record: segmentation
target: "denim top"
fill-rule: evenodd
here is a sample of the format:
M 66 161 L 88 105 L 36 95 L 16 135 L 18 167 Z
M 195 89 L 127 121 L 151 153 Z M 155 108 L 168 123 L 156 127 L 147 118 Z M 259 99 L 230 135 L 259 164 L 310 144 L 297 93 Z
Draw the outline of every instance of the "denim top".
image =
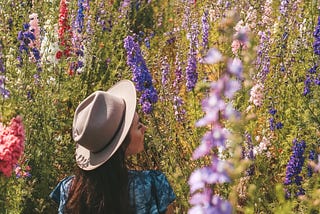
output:
M 129 183 L 129 187 L 130 205 L 135 208 L 137 214 L 153 214 L 164 213 L 169 205 L 174 201 L 176 197 L 167 179 L 163 173 L 159 171 L 155 170 L 136 171 L 130 170 L 128 171 Z M 70 176 L 65 178 L 61 181 L 58 184 L 50 194 L 50 196 L 53 200 L 59 204 L 58 213 L 62 214 L 66 203 L 67 202 L 68 192 L 74 176 Z

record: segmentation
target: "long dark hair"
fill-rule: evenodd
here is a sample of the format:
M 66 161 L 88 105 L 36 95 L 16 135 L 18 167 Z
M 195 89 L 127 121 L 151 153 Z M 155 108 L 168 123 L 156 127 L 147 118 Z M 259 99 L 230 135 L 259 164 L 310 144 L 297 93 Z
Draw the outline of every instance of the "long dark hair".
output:
M 68 200 L 64 211 L 67 213 L 81 214 L 83 213 L 88 214 L 92 213 L 99 214 L 97 213 L 124 214 L 133 213 L 129 201 L 128 178 L 128 170 L 125 161 L 125 151 L 130 142 L 129 132 L 121 146 L 111 158 L 105 163 L 94 170 L 86 171 L 78 167 L 76 169 L 74 178 L 68 196 Z

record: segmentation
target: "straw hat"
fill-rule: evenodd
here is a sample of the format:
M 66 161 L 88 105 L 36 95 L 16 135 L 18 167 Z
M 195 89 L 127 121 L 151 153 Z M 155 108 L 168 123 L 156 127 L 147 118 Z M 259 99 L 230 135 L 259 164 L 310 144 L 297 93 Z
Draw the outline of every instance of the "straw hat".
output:
M 98 167 L 104 163 L 115 153 L 122 143 L 126 136 L 130 128 L 135 113 L 136 105 L 136 91 L 133 83 L 128 80 L 122 80 L 116 84 L 107 91 L 97 91 L 93 93 L 80 103 L 75 112 L 73 123 L 72 134 L 73 138 L 76 143 L 76 161 L 79 167 L 85 170 L 92 170 Z

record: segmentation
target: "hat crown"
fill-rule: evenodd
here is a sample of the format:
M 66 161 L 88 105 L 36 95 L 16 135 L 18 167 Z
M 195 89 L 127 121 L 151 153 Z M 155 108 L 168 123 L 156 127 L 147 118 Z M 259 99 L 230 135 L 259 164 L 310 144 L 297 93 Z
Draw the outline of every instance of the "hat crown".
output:
M 92 94 L 80 104 L 76 110 L 73 125 L 73 138 L 75 142 L 89 150 L 94 153 L 101 151 L 109 145 L 114 137 L 117 133 L 123 122 L 123 118 L 125 111 L 125 104 L 124 100 L 118 97 L 112 95 L 106 92 L 101 91 L 97 91 Z

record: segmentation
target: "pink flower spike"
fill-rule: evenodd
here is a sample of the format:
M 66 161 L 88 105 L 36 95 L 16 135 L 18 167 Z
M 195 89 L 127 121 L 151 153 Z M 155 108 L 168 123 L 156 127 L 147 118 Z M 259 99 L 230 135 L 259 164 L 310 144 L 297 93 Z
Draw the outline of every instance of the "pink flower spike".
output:
M 21 117 L 17 116 L 17 117 L 12 119 L 8 127 L 3 127 L 5 126 L 1 125 L 0 134 L 0 171 L 4 176 L 9 177 L 11 176 L 14 167 L 17 163 L 21 155 L 23 154 L 25 137 L 25 133 Z M 17 166 L 16 170 L 20 171 L 18 167 Z

